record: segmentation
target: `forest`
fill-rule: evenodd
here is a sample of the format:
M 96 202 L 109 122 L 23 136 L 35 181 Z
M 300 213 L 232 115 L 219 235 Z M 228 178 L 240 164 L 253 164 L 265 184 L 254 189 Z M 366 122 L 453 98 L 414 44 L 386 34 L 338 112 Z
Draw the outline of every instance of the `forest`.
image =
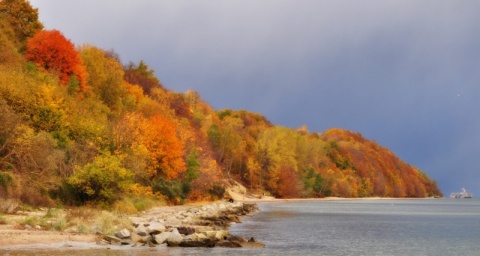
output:
M 310 132 L 306 126 L 295 129 L 272 124 L 265 116 L 244 110 L 214 109 L 195 91 L 177 92 L 167 89 L 146 62 L 122 63 L 118 53 L 91 45 L 75 45 L 58 30 L 44 30 L 37 12 L 26 0 L 2 0 L 0 4 L 0 197 L 35 206 L 72 205 L 91 205 L 116 208 L 131 211 L 144 209 L 149 202 L 162 201 L 174 204 L 223 198 L 226 188 L 235 181 L 246 187 L 251 193 L 266 194 L 281 198 L 325 197 L 434 197 L 443 196 L 435 181 L 417 168 L 404 162 L 387 149 L 355 132 L 336 128 L 321 132 Z

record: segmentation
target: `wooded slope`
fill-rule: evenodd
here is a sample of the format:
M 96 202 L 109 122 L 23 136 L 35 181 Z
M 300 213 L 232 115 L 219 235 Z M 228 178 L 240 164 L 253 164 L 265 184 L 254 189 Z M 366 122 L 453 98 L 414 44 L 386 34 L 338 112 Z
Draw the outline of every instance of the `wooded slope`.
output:
M 306 128 L 294 129 L 273 125 L 262 115 L 242 110 L 215 110 L 194 91 L 179 93 L 166 89 L 145 62 L 122 64 L 117 53 L 88 45 L 76 47 L 58 30 L 45 31 L 37 19 L 37 11 L 24 0 L 0 1 L 0 197 L 13 198 L 32 205 L 75 204 L 93 204 L 110 205 L 124 202 L 125 198 L 144 198 L 163 199 L 177 204 L 187 200 L 200 200 L 220 198 L 231 181 L 236 180 L 255 193 L 268 193 L 280 197 L 321 197 L 326 196 L 359 197 L 381 196 L 396 197 L 421 197 L 442 195 L 435 182 L 418 169 L 403 162 L 388 150 L 354 132 L 334 128 L 323 133 L 309 132 Z M 17 21 L 11 10 L 25 12 L 34 18 Z

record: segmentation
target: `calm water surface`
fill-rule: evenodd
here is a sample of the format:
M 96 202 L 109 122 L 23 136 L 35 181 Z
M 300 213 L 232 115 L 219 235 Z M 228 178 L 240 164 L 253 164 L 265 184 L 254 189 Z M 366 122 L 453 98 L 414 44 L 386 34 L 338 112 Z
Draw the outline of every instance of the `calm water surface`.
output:
M 254 237 L 266 244 L 266 248 L 262 249 L 194 248 L 134 248 L 116 249 L 96 248 L 76 250 L 72 249 L 59 249 L 55 247 L 44 249 L 35 248 L 31 249 L 0 250 L 0 255 L 299 255 L 468 255 L 480 255 L 480 199 L 440 199 L 436 200 L 368 200 L 316 201 L 298 201 L 259 203 L 260 212 L 251 217 L 243 218 L 243 223 L 234 225 L 230 230 L 231 233 L 248 237 Z

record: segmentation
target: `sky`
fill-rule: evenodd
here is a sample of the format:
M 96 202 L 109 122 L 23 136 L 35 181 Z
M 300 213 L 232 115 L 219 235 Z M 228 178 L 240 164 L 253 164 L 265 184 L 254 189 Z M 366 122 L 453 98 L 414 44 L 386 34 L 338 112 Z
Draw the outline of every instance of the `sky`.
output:
M 40 19 L 47 29 L 58 29 L 76 45 L 89 44 L 117 52 L 124 63 L 144 61 L 155 73 L 165 87 L 176 92 L 195 90 L 215 109 L 243 109 L 265 115 L 273 124 L 293 128 L 307 125 L 310 132 L 322 132 L 330 128 L 342 128 L 357 132 L 391 150 L 404 161 L 417 167 L 437 181 L 445 196 L 460 191 L 462 187 L 480 197 L 480 115 L 479 111 L 480 81 L 480 1 L 408 0 L 365 0 L 361 1 L 333 0 L 211 0 L 207 1 L 191 0 L 121 0 L 84 1 L 30 0 L 31 4 L 39 9 Z

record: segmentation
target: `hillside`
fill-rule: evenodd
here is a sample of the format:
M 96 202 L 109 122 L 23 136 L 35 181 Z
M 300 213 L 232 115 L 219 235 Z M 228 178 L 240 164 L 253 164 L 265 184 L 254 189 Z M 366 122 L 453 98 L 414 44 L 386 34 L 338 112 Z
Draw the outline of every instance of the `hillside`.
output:
M 382 196 L 395 197 L 424 197 L 442 195 L 437 186 L 426 174 L 400 160 L 388 150 L 354 132 L 334 128 L 323 133 L 310 132 L 305 128 L 297 130 L 273 125 L 262 115 L 242 110 L 215 110 L 194 91 L 179 93 L 167 89 L 145 62 L 122 64 L 117 53 L 88 45 L 76 47 L 58 30 L 43 31 L 36 11 L 24 0 L 0 1 L 0 197 L 31 205 L 80 205 L 91 204 L 105 206 L 113 205 L 120 209 L 133 211 L 144 209 L 147 200 L 163 200 L 173 203 L 221 198 L 232 180 L 238 181 L 254 193 L 268 193 L 277 197 L 321 197 L 325 196 L 358 197 Z M 31 15 L 30 19 L 16 20 L 17 14 L 11 10 Z M 19 4 L 18 8 L 11 8 L 11 4 Z

